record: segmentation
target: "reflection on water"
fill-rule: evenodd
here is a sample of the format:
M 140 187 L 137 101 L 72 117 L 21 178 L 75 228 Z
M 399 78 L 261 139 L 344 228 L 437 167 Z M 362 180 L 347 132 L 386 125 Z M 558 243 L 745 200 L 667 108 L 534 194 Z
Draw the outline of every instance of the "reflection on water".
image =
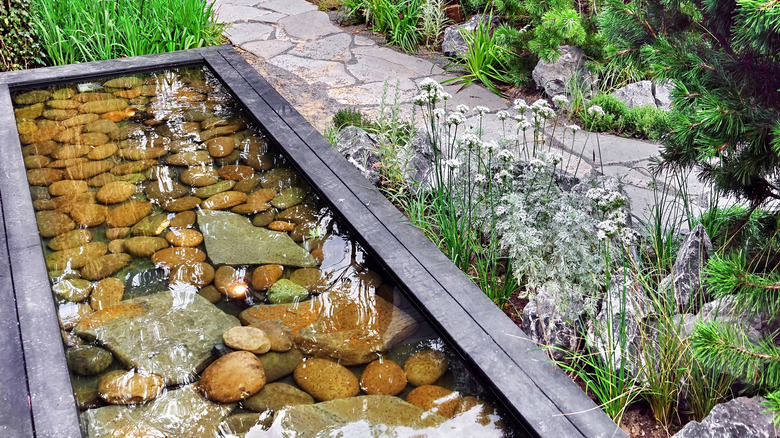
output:
M 59 316 L 74 388 L 86 434 L 91 437 L 287 436 L 294 431 L 296 436 L 504 436 L 513 434 L 491 405 L 488 395 L 398 289 L 382 273 L 289 163 L 247 119 L 216 80 L 201 69 L 186 69 L 16 93 L 15 111 L 32 198 Z

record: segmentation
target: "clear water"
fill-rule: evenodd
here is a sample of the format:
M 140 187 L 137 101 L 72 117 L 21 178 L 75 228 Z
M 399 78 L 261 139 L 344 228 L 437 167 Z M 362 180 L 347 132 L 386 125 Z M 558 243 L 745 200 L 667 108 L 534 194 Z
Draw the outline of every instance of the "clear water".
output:
M 269 144 L 261 128 L 253 126 L 217 80 L 198 67 L 14 94 L 18 128 L 45 254 L 85 434 L 98 437 L 141 436 L 446 436 L 513 436 L 512 428 L 492 407 L 490 397 L 447 345 L 398 289 L 280 153 Z M 249 355 L 263 362 L 263 378 L 240 361 L 209 371 L 211 361 L 225 362 L 246 345 L 222 334 L 241 323 L 259 325 L 278 334 L 269 353 L 265 341 Z M 395 363 L 421 390 L 386 371 L 363 374 L 368 364 L 379 358 Z M 346 365 L 345 369 L 318 371 L 312 357 Z M 285 390 L 297 397 L 275 396 L 270 388 Z M 288 361 L 283 367 L 269 362 L 274 355 Z

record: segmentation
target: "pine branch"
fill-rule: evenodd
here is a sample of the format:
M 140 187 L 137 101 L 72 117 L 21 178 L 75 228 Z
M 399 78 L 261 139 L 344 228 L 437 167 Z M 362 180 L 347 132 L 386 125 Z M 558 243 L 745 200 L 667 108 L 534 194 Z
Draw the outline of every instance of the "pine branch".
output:
M 780 313 L 780 277 L 777 273 L 761 274 L 753 273 L 748 270 L 746 256 L 740 251 L 736 251 L 725 257 L 719 254 L 714 255 L 709 261 L 704 271 L 704 284 L 718 297 L 735 294 L 740 308 L 755 314 L 768 312 L 772 318 L 776 318 Z
M 776 390 L 765 395 L 765 399 L 766 399 L 763 403 L 773 415 L 774 425 L 776 429 L 780 424 L 780 390 Z
M 770 339 L 764 339 L 755 344 L 750 341 L 742 327 L 712 321 L 698 324 L 691 337 L 692 347 L 695 357 L 708 367 L 725 370 L 732 374 L 741 376 L 764 387 L 774 390 L 780 388 L 780 351 Z

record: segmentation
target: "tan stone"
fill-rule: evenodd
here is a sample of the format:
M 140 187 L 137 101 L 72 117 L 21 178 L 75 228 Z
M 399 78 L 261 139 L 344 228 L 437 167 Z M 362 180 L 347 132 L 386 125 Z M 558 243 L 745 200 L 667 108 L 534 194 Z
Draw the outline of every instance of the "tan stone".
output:
M 29 144 L 22 148 L 22 152 L 23 156 L 34 155 L 38 155 L 49 156 L 60 146 L 55 142 L 50 140 L 48 141 L 44 141 L 39 143 Z
M 372 395 L 397 395 L 405 389 L 407 381 L 404 371 L 398 364 L 388 359 L 380 358 L 368 364 L 361 375 L 360 382 L 361 390 L 367 394 Z
M 242 271 L 238 271 L 232 267 L 227 265 L 223 265 L 216 271 L 213 283 L 219 292 L 231 298 L 241 298 L 245 296 L 248 288 L 248 281 Z
M 107 229 L 105 233 L 107 239 L 111 240 L 122 239 L 128 236 L 130 232 L 130 227 L 120 227 L 118 228 L 111 228 Z
M 28 134 L 20 135 L 20 142 L 24 145 L 48 141 L 53 139 L 52 138 L 64 129 L 62 126 L 58 125 L 41 127 L 39 123 L 38 129 Z
M 56 197 L 51 200 L 55 210 L 62 213 L 70 214 L 74 207 L 83 204 L 93 204 L 95 201 L 93 192 L 83 192 L 81 193 L 74 193 Z
M 223 403 L 228 403 L 242 400 L 260 391 L 266 382 L 265 371 L 261 362 L 254 354 L 244 351 L 236 351 L 219 358 L 205 369 L 198 384 L 199 390 L 210 400 Z
M 118 149 L 115 143 L 106 143 L 89 150 L 91 151 L 87 154 L 87 158 L 94 161 L 103 160 L 110 157 L 114 155 Z
M 128 107 L 128 102 L 124 99 L 115 99 L 112 95 L 112 99 L 100 100 L 96 101 L 86 102 L 80 106 L 79 111 L 82 113 L 90 113 L 101 114 L 109 112 L 122 110 Z
M 183 228 L 181 229 L 173 229 L 166 234 L 165 238 L 172 246 L 181 247 L 194 247 L 203 242 L 203 236 L 199 231 Z
M 188 261 L 172 266 L 169 278 L 169 283 L 173 285 L 180 284 L 190 284 L 199 288 L 208 284 L 213 280 L 215 273 L 214 268 L 210 265 L 204 262 Z
M 64 214 L 59 212 L 46 210 L 47 211 L 40 211 L 36 213 L 36 219 L 38 226 L 38 230 L 42 237 L 54 237 L 63 234 L 72 230 L 75 228 L 75 224 L 71 218 Z
M 56 109 L 77 109 L 81 104 L 80 102 L 70 99 L 59 99 L 57 100 L 51 100 L 45 103 L 48 107 Z
M 52 286 L 52 290 L 56 294 L 58 298 L 73 302 L 81 302 L 88 298 L 93 288 L 92 282 L 87 279 L 77 279 L 74 278 L 70 279 L 66 279 L 57 283 Z
M 29 105 L 44 102 L 51 98 L 51 92 L 44 90 L 33 90 L 27 92 L 16 95 L 13 100 L 17 105 Z
M 196 167 L 192 167 L 182 172 L 180 176 L 180 181 L 185 184 L 195 187 L 203 187 L 211 185 L 219 181 L 218 172 L 214 169 L 209 167 L 197 166 Z
M 162 209 L 169 212 L 182 212 L 186 210 L 191 210 L 196 208 L 200 206 L 201 202 L 201 198 L 190 196 L 185 197 L 163 201 L 161 204 Z
M 125 242 L 125 249 L 131 254 L 137 257 L 150 257 L 156 252 L 169 246 L 165 239 L 159 237 L 143 236 L 130 237 Z
M 345 367 L 337 363 L 325 359 L 315 358 L 310 358 L 300 363 L 296 368 L 293 374 L 296 384 L 318 401 L 326 401 L 343 398 L 352 397 L 358 394 L 359 390 L 359 384 L 357 379 L 354 374 Z
M 256 321 L 249 325 L 249 327 L 254 327 L 263 331 L 270 342 L 270 347 L 271 351 L 280 352 L 285 352 L 290 350 L 293 346 L 293 340 L 289 333 L 284 330 L 276 321 Z
M 79 269 L 83 267 L 91 261 L 103 255 L 107 252 L 107 245 L 102 242 L 91 242 L 84 245 L 50 253 L 46 258 L 46 265 L 49 270 L 62 270 L 69 267 L 72 269 Z
M 161 265 L 170 267 L 185 262 L 204 262 L 206 259 L 206 254 L 197 248 L 177 247 L 171 247 L 169 248 L 161 249 L 151 256 L 151 260 L 156 265 Z
M 279 265 L 265 265 L 255 268 L 252 275 L 252 285 L 255 290 L 261 291 L 269 289 L 274 283 L 280 279 L 283 273 L 283 266 Z
M 235 148 L 235 140 L 231 137 L 217 137 L 208 141 L 206 144 L 210 155 L 213 157 L 219 158 L 228 156 Z
M 63 121 L 72 117 L 79 113 L 78 111 L 73 109 L 49 109 L 42 112 L 42 117 L 50 120 Z
M 44 103 L 37 103 L 32 105 L 19 108 L 14 110 L 15 117 L 18 119 L 35 119 L 41 116 L 43 112 L 44 108 Z
M 268 224 L 268 228 L 275 231 L 289 232 L 294 230 L 296 226 L 293 222 L 278 221 L 273 221 Z
M 90 189 L 85 181 L 75 180 L 63 180 L 52 183 L 48 188 L 48 191 L 51 196 L 60 196 L 77 193 L 86 192 Z
M 89 304 L 85 303 L 80 303 L 66 302 L 68 303 L 61 304 L 58 309 L 58 317 L 61 329 L 66 331 L 70 331 L 81 321 L 89 317 L 93 312 Z
M 119 176 L 142 172 L 149 169 L 156 164 L 156 160 L 142 160 L 138 161 L 131 161 L 115 166 L 110 170 L 112 174 Z
M 159 236 L 167 228 L 170 222 L 166 214 L 157 214 L 145 217 L 142 219 L 131 228 L 131 234 L 134 236 Z
M 66 128 L 70 128 L 75 127 L 96 121 L 100 118 L 95 114 L 79 114 L 62 121 L 61 125 Z
M 87 92 L 83 93 L 80 93 L 73 96 L 73 99 L 81 103 L 88 102 L 113 99 L 114 97 L 112 94 L 103 92 Z
M 234 327 L 226 331 L 223 335 L 223 341 L 230 349 L 246 351 L 257 354 L 263 354 L 269 351 L 271 347 L 270 341 L 264 332 L 258 328 L 245 326 Z
M 58 169 L 48 168 L 42 168 L 38 169 L 29 169 L 26 173 L 29 184 L 35 186 L 47 186 L 52 183 L 61 180 L 64 176 L 64 172 Z
M 113 204 L 126 201 L 136 193 L 136 186 L 130 183 L 122 181 L 116 181 L 105 184 L 101 187 L 96 194 L 97 201 L 106 204 Z
M 73 220 L 81 227 L 96 227 L 104 223 L 108 213 L 108 208 L 104 205 L 84 203 L 77 203 L 79 204 L 74 204 L 70 210 L 70 214 Z
M 237 181 L 247 178 L 254 174 L 254 169 L 248 166 L 240 165 L 229 165 L 221 167 L 218 171 L 218 174 L 221 178 L 226 179 Z
M 196 213 L 193 211 L 184 211 L 176 214 L 169 225 L 172 228 L 188 228 L 194 225 L 196 221 Z
M 98 386 L 98 391 L 101 398 L 106 402 L 111 404 L 126 405 L 146 402 L 157 398 L 162 392 L 165 387 L 165 381 L 159 376 L 149 373 L 136 373 L 135 371 L 115 370 L 104 375 L 101 379 Z
M 162 202 L 179 198 L 187 195 L 188 191 L 186 187 L 166 177 L 151 182 L 145 187 L 144 192 L 148 199 L 159 202 Z
M 426 411 L 448 418 L 452 418 L 461 401 L 459 394 L 442 387 L 431 385 L 426 385 L 415 388 L 407 396 L 406 401 Z
M 121 270 L 123 268 L 130 262 L 131 258 L 130 254 L 118 253 L 116 254 L 107 254 L 91 261 L 84 266 L 81 270 L 81 277 L 88 280 L 101 280 L 106 278 Z
M 117 240 L 110 240 L 108 243 L 108 251 L 113 254 L 125 253 L 127 252 L 124 245 L 124 240 L 120 239 L 115 239 Z
M 65 168 L 65 176 L 70 179 L 88 179 L 110 170 L 114 167 L 114 164 L 109 161 L 87 161 L 74 164 Z
M 77 157 L 75 158 L 59 159 L 51 162 L 48 167 L 58 169 L 65 169 L 69 167 L 84 163 L 88 161 L 86 157 Z
M 105 172 L 88 179 L 87 182 L 90 187 L 101 187 L 111 182 L 117 181 L 117 177 L 111 173 Z
M 51 250 L 56 251 L 77 247 L 90 242 L 93 237 L 89 230 L 77 229 L 59 235 L 53 238 L 49 241 L 48 246 Z
M 219 210 L 233 207 L 246 201 L 247 195 L 241 192 L 233 191 L 225 191 L 212 196 L 202 202 L 201 207 L 205 209 Z
M 118 157 L 128 160 L 146 160 L 159 158 L 167 154 L 169 152 L 163 147 L 151 147 L 149 148 L 126 148 L 120 149 L 117 153 Z
M 145 201 L 128 201 L 128 202 L 121 204 L 109 212 L 105 223 L 110 227 L 127 227 L 133 225 L 152 212 L 152 204 Z
M 185 151 L 170 155 L 166 158 L 166 162 L 171 165 L 178 166 L 197 166 L 209 164 L 213 162 L 213 158 L 209 155 L 208 151 L 201 150 L 199 151 Z

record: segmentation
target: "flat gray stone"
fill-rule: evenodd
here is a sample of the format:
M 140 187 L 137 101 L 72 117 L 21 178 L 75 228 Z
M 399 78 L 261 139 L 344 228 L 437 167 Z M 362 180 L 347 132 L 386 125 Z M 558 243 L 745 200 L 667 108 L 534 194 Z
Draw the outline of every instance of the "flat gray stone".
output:
M 224 4 L 240 5 L 245 6 L 252 6 L 262 2 L 262 0 L 216 0 L 215 3 L 216 6 L 220 6 Z
M 256 56 L 264 59 L 268 59 L 278 55 L 290 49 L 294 44 L 288 41 L 276 40 L 268 40 L 266 41 L 253 41 L 241 45 L 241 48 L 250 52 Z
M 253 226 L 248 218 L 234 213 L 223 211 L 201 210 L 198 213 L 198 224 L 203 235 L 207 255 L 214 264 L 246 265 L 261 264 L 279 264 L 287 266 L 306 267 L 316 267 L 316 261 L 307 251 L 296 244 L 288 234 Z
M 355 83 L 355 79 L 346 72 L 342 63 L 328 61 L 314 60 L 286 54 L 271 58 L 268 63 L 288 71 L 300 77 L 309 83 L 322 83 L 329 87 L 338 87 L 351 85 Z
M 217 15 L 221 21 L 228 23 L 241 22 L 249 22 L 253 21 L 262 22 L 275 22 L 286 16 L 277 13 L 258 9 L 253 7 L 233 4 L 223 4 L 217 8 Z
M 158 374 L 172 384 L 190 383 L 199 371 L 205 368 L 212 358 L 211 349 L 222 341 L 222 335 L 226 330 L 240 324 L 237 318 L 227 314 L 193 291 L 179 290 L 162 292 L 152 295 L 123 301 L 117 305 L 96 313 L 79 323 L 74 330 L 76 334 L 90 341 L 95 340 L 113 353 L 115 358 L 127 367 Z
M 777 436 L 773 423 L 772 412 L 766 412 L 766 407 L 761 404 L 762 399 L 758 397 L 752 398 L 740 397 L 727 402 L 716 405 L 705 419 L 701 422 L 693 421 L 689 423 L 674 436 L 681 438 L 773 438 Z
M 386 99 L 388 104 L 392 104 L 395 98 L 396 90 L 399 92 L 399 103 L 406 103 L 411 102 L 413 97 L 417 94 L 417 89 L 414 83 L 408 78 L 404 78 L 397 82 L 389 77 L 386 86 L 384 82 L 374 82 L 366 84 L 340 88 L 332 88 L 328 90 L 328 95 L 342 104 L 358 106 L 363 105 L 375 105 L 381 101 L 385 89 L 387 90 Z
M 565 131 L 559 125 L 554 132 L 556 140 L 563 144 L 567 150 L 573 149 L 577 154 L 581 154 L 595 163 L 596 169 L 599 170 L 602 161 L 604 165 L 631 163 L 651 158 L 659 154 L 659 144 L 634 139 L 630 139 L 602 133 L 591 133 L 581 130 L 576 133 L 572 145 L 572 135 L 570 130 Z M 599 154 L 601 157 L 600 163 Z
M 609 176 L 613 176 L 619 178 L 622 183 L 642 187 L 647 187 L 647 183 L 653 179 L 648 167 L 650 163 L 646 161 L 623 165 L 611 164 L 613 165 L 605 165 L 602 174 Z
M 317 6 L 304 0 L 269 0 L 265 1 L 261 1 L 257 6 L 263 9 L 266 9 L 292 16 L 303 13 L 317 10 Z
M 652 82 L 647 80 L 629 84 L 614 91 L 611 95 L 627 105 L 627 109 L 647 106 L 657 106 L 653 92 L 654 87 Z
M 291 51 L 291 54 L 308 58 L 315 59 L 333 61 L 349 61 L 352 57 L 349 49 L 352 40 L 351 36 L 345 33 L 338 33 L 318 40 L 301 44 Z
M 361 36 L 355 36 L 354 39 L 354 44 L 357 46 L 375 46 L 376 44 L 374 41 L 367 37 Z
M 279 23 L 283 31 L 290 37 L 301 40 L 314 40 L 332 34 L 341 32 L 340 29 L 332 24 L 327 14 L 320 11 L 315 10 L 282 19 Z
M 225 32 L 232 44 L 239 46 L 251 41 L 267 40 L 271 35 L 274 29 L 268 25 L 260 23 L 235 23 L 228 27 Z
M 471 109 L 477 106 L 485 106 L 494 112 L 500 110 L 505 110 L 509 107 L 509 103 L 505 100 L 480 84 L 474 83 L 464 88 L 459 84 L 450 83 L 443 86 L 444 91 L 452 95 L 451 99 L 447 101 L 447 108 L 453 109 L 460 104 L 466 105 Z M 432 75 L 426 77 L 430 77 L 440 83 L 456 76 L 448 75 Z M 416 80 L 418 85 L 425 77 Z M 513 121 L 507 120 L 507 128 Z M 443 107 L 440 102 L 438 107 Z
M 237 403 L 223 404 L 210 402 L 199 394 L 193 384 L 174 390 L 168 391 L 156 399 L 146 404 L 134 406 L 125 406 L 113 405 L 85 411 L 82 416 L 89 438 L 110 438 L 116 436 L 147 436 L 140 433 L 145 427 L 162 432 L 167 436 L 173 436 L 183 438 L 197 438 L 209 436 L 217 436 L 217 427 L 236 407 Z M 118 430 L 135 427 L 138 434 L 113 434 Z
M 358 47 L 351 50 L 357 62 L 346 67 L 358 80 L 368 82 L 381 82 L 386 78 L 407 77 L 411 78 L 426 77 L 437 74 L 441 74 L 442 70 L 428 61 L 422 60 L 410 55 L 397 52 L 391 49 L 373 46 L 375 47 Z

